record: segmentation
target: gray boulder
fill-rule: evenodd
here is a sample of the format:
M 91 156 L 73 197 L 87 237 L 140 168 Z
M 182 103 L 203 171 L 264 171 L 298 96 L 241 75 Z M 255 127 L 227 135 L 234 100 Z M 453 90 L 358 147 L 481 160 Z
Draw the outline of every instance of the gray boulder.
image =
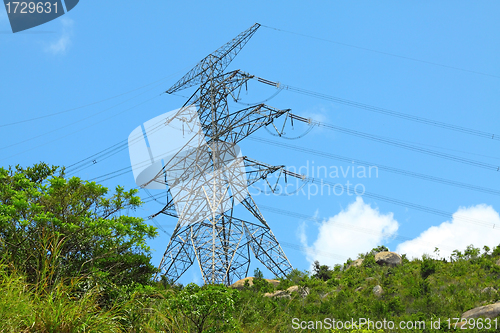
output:
M 240 290 L 244 288 L 245 281 L 247 280 L 249 284 L 249 286 L 252 286 L 254 277 L 246 277 L 246 278 L 239 280 L 229 286 L 231 288 L 237 289 Z M 270 283 L 275 287 L 280 283 L 280 281 L 272 279 L 265 279 L 266 281 Z
M 375 255 L 375 260 L 378 265 L 385 266 L 394 267 L 399 265 L 402 263 L 402 259 L 400 255 L 394 252 L 390 252 L 386 251 L 384 252 L 380 252 Z
M 378 285 L 374 287 L 372 291 L 373 292 L 375 296 L 381 296 L 383 294 L 383 290 L 381 286 L 379 285 Z
M 488 287 L 484 288 L 482 291 L 481 289 L 481 293 L 494 294 L 498 291 L 495 288 L 491 287 Z
M 289 299 L 291 298 L 290 294 L 286 291 L 282 290 L 271 293 L 266 293 L 265 292 L 264 297 L 268 297 L 285 298 Z
M 305 296 L 309 295 L 309 288 L 306 287 L 302 288 L 298 286 L 294 285 L 296 286 L 292 286 L 287 289 L 287 292 L 292 293 L 292 292 L 296 292 L 302 297 L 307 297 Z
M 358 267 L 362 266 L 363 260 L 364 259 L 356 259 L 358 260 L 354 260 L 348 267 L 348 269 L 352 267 Z
M 290 299 L 293 292 L 296 292 L 303 298 L 309 295 L 309 288 L 305 287 L 304 288 L 297 286 L 292 286 L 285 290 L 279 290 L 273 293 L 266 293 L 265 292 L 264 297 L 268 297 L 285 298 Z
M 462 314 L 461 318 L 467 319 L 472 318 L 477 318 L 482 317 L 489 318 L 493 318 L 497 317 L 500 313 L 500 303 L 493 303 L 495 304 L 491 304 L 483 306 L 478 307 L 467 311 Z

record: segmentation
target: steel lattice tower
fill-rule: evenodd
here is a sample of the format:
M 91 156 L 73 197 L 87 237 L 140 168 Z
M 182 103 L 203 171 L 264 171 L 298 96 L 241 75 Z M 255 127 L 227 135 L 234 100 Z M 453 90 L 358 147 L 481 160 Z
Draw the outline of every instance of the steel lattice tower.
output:
M 160 271 L 172 281 L 176 281 L 194 262 L 198 261 L 204 282 L 230 285 L 234 277 L 240 279 L 247 276 L 250 262 L 250 252 L 275 275 L 282 277 L 291 272 L 292 267 L 265 219 L 250 194 L 232 193 L 230 198 L 234 201 L 236 196 L 240 195 L 239 201 L 253 216 L 256 220 L 246 221 L 233 216 L 234 204 L 228 209 L 221 207 L 211 207 L 213 214 L 208 218 L 187 225 L 182 223 L 179 219 L 159 266 Z M 237 111 L 230 111 L 227 101 L 228 97 L 235 98 L 247 82 L 255 77 L 239 70 L 225 72 L 227 66 L 255 33 L 260 25 L 255 24 L 202 60 L 190 71 L 169 89 L 166 93 L 171 94 L 192 86 L 200 86 L 182 107 L 197 106 L 200 123 L 207 143 L 203 151 L 198 150 L 178 157 L 175 165 L 187 176 L 202 172 L 194 166 L 203 165 L 205 169 L 218 170 L 227 158 L 238 159 L 236 144 L 262 127 L 272 124 L 275 119 L 283 115 L 287 117 L 290 109 L 281 110 L 262 104 L 253 105 Z M 301 177 L 285 170 L 284 166 L 273 166 L 243 156 L 240 161 L 244 164 L 246 187 L 267 178 L 270 174 Z M 178 218 L 174 200 L 184 202 L 186 209 L 195 212 L 201 206 L 213 205 L 207 196 L 208 204 L 202 200 L 194 200 L 192 195 L 187 194 L 182 197 L 177 194 L 172 194 L 171 185 L 166 179 L 167 170 L 163 170 L 153 181 L 162 182 L 169 186 L 167 190 L 167 204 L 157 215 L 161 213 Z M 219 173 L 212 181 L 203 185 L 207 188 L 213 188 L 211 193 L 227 191 L 229 186 L 224 183 L 223 175 Z M 207 155 L 209 163 L 198 163 Z

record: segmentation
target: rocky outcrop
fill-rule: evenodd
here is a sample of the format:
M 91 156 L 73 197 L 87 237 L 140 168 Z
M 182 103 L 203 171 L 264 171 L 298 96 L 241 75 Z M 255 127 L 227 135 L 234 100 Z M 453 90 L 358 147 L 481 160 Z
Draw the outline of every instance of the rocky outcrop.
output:
M 481 293 L 493 294 L 497 293 L 497 290 L 495 288 L 491 287 L 488 287 L 484 288 L 482 291 L 481 289 Z
M 384 251 L 386 252 L 380 252 L 375 255 L 375 260 L 378 265 L 385 266 L 394 267 L 399 265 L 402 263 L 402 259 L 400 255 L 394 252 L 390 252 Z
M 374 287 L 372 291 L 373 292 L 375 296 L 381 296 L 383 294 L 383 290 L 381 286 L 379 285 L 378 285 Z
M 363 260 L 364 259 L 359 259 L 355 260 L 349 265 L 347 269 L 351 268 L 352 267 L 358 267 L 362 266 Z
M 292 286 L 287 289 L 287 292 L 292 293 L 292 292 L 296 292 L 302 297 L 307 297 L 305 296 L 309 295 L 309 288 L 305 287 L 301 287 L 294 285 L 296 286 Z
M 273 293 L 266 293 L 265 292 L 264 297 L 268 297 L 285 298 L 289 299 L 291 298 L 290 294 L 286 291 L 281 290 Z
M 467 311 L 462 314 L 461 318 L 467 319 L 472 318 L 477 318 L 482 317 L 489 318 L 493 318 L 497 317 L 500 313 L 500 303 L 493 303 L 495 304 L 491 304 L 483 306 L 478 307 Z
M 244 288 L 245 282 L 247 279 L 250 287 L 251 285 L 252 287 L 254 277 L 246 277 L 246 278 L 239 280 L 229 286 L 229 287 L 234 288 L 240 290 Z M 272 279 L 265 279 L 266 281 L 270 283 L 274 286 L 276 287 L 280 282 L 280 281 Z
M 296 292 L 297 293 L 303 298 L 309 295 L 309 288 L 306 287 L 292 286 L 285 290 L 280 290 L 273 293 L 265 293 L 264 296 L 267 297 L 288 298 L 290 298 L 292 293 Z

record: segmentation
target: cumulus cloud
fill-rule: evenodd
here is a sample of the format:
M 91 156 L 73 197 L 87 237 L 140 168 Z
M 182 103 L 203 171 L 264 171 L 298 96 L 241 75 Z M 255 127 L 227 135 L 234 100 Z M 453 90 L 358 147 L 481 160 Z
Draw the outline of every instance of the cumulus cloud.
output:
M 392 213 L 384 214 L 380 213 L 378 209 L 366 204 L 361 197 L 357 197 L 355 202 L 351 203 L 348 207 L 336 215 L 320 223 L 318 230 L 318 236 L 311 246 L 307 246 L 307 240 L 305 234 L 305 225 L 301 226 L 298 231 L 300 239 L 303 245 L 307 249 L 306 254 L 307 260 L 312 264 L 316 259 L 322 264 L 331 266 L 344 263 L 348 257 L 354 258 L 360 253 L 364 253 L 368 252 L 375 247 L 383 244 L 385 240 L 395 235 L 399 226 L 398 222 L 394 219 Z
M 73 29 L 74 21 L 70 19 L 65 18 L 61 18 L 62 27 L 63 25 L 61 36 L 55 41 L 51 43 L 46 47 L 45 51 L 54 54 L 65 54 L 67 50 L 71 44 L 71 38 L 73 34 Z
M 455 249 L 462 251 L 469 245 L 481 248 L 486 245 L 492 248 L 500 244 L 500 218 L 498 213 L 490 206 L 483 204 L 470 207 L 460 207 L 457 212 L 453 214 L 451 221 L 442 222 L 439 226 L 433 226 L 423 232 L 416 238 L 399 244 L 396 251 L 407 254 L 408 258 L 415 258 L 420 257 L 424 254 L 433 255 L 435 248 L 439 248 L 440 257 L 448 258 Z M 498 230 L 480 225 L 465 222 L 463 218 L 485 221 L 490 223 L 495 226 Z

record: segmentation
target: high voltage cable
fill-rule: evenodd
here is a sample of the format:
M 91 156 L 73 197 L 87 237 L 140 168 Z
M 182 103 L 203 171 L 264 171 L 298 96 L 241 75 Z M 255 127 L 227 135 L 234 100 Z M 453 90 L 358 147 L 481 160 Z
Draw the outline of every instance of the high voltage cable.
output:
M 492 227 L 494 230 L 495 224 L 481 220 L 472 218 L 469 218 L 441 210 L 397 199 L 378 194 L 365 191 L 362 195 L 368 197 L 380 200 L 405 207 L 410 207 L 414 209 L 430 213 L 448 218 L 451 217 L 457 218 L 466 222 L 471 223 L 485 227 Z M 338 185 L 332 182 L 311 178 L 306 178 L 309 182 L 323 185 L 321 184 L 326 184 L 334 188 Z M 352 193 L 356 194 L 355 190 L 349 185 L 345 185 L 347 189 L 348 194 L 350 189 Z
M 409 207 L 417 210 L 436 215 L 448 218 L 453 217 L 466 222 L 471 223 L 485 227 L 490 227 L 495 228 L 494 224 L 481 220 L 460 216 L 456 216 L 455 214 L 441 210 L 405 201 L 366 191 L 360 195 L 364 196 L 404 207 Z M 334 189 L 338 184 L 320 179 L 308 177 L 303 179 L 321 186 L 327 185 Z M 112 176 L 100 181 L 105 181 L 120 176 L 129 172 L 130 167 L 124 168 L 93 179 L 93 180 L 125 170 L 125 171 L 113 176 Z M 357 194 L 351 186 L 345 185 L 347 188 L 347 193 L 352 193 Z
M 285 242 L 280 242 L 281 246 L 308 253 L 312 250 L 305 246 L 293 243 Z M 314 250 L 313 249 L 314 253 L 344 261 L 349 257 L 347 256 L 341 255 L 328 252 L 319 250 Z M 164 229 L 162 225 L 157 222 L 154 217 L 150 216 L 144 220 L 152 220 L 156 227 L 157 227 L 164 233 L 171 237 L 171 234 Z M 164 195 L 163 193 L 156 195 L 152 195 L 148 193 L 150 199 L 143 201 L 145 203 L 153 201 L 156 201 L 157 198 Z M 278 213 L 275 210 L 274 213 Z
M 316 222 L 322 219 L 313 216 L 300 213 L 288 210 L 284 210 L 277 208 L 265 205 L 259 204 L 259 209 L 282 215 L 289 216 L 299 219 L 314 221 Z M 359 227 L 349 223 L 336 223 L 334 225 L 342 228 L 354 230 L 370 234 L 381 234 L 376 230 L 367 228 Z M 164 192 L 154 195 L 147 193 L 149 197 L 142 202 L 147 203 L 155 201 L 158 202 L 157 199 L 166 197 L 165 196 Z M 386 234 L 381 235 L 386 238 L 389 237 L 396 239 L 405 241 L 413 239 L 413 238 L 402 236 Z
M 371 52 L 377 53 L 399 58 L 418 62 L 451 69 L 475 74 L 497 78 L 500 78 L 500 76 L 492 74 L 466 69 L 434 62 L 419 59 L 387 52 L 354 45 L 346 43 L 335 41 L 328 39 L 296 32 L 286 30 L 264 25 L 260 25 L 263 27 L 274 30 L 304 37 L 318 40 L 325 41 L 331 43 L 349 47 Z
M 442 158 L 478 167 L 494 171 L 500 171 L 500 166 L 488 163 L 477 161 L 470 159 L 425 148 L 420 147 L 406 143 L 396 139 L 387 138 L 350 129 L 322 122 L 312 120 L 311 122 L 317 125 L 328 129 L 363 138 L 406 149 Z
M 470 184 L 464 183 L 442 178 L 410 171 L 373 163 L 357 159 L 342 156 L 326 152 L 298 146 L 286 143 L 277 142 L 258 137 L 249 137 L 250 140 L 259 142 L 305 153 L 342 161 L 349 163 L 353 162 L 358 165 L 371 166 L 375 166 L 379 169 L 398 174 L 422 179 L 433 182 L 436 182 L 448 185 L 495 195 L 500 195 L 500 190 L 493 189 Z
M 500 157 L 493 156 L 481 154 L 460 150 L 433 145 L 415 142 L 410 141 L 406 140 L 398 140 L 398 141 L 417 145 L 422 146 L 426 146 L 439 149 L 457 152 L 465 154 L 472 155 L 489 158 L 490 159 L 495 159 L 500 160 Z M 314 128 L 314 124 L 310 124 L 309 128 L 305 132 L 298 136 L 294 137 L 287 137 L 284 133 L 280 135 L 279 134 L 275 134 L 266 127 L 264 128 L 270 135 L 284 139 L 289 140 L 294 140 L 299 139 L 310 133 Z M 236 101 L 236 103 L 241 104 L 248 105 L 240 101 Z M 189 97 L 182 96 L 182 97 L 189 98 Z M 278 89 L 279 92 L 282 89 Z
M 455 219 L 463 221 L 468 223 L 475 224 L 480 226 L 495 229 L 495 224 L 479 219 L 471 218 L 460 215 L 437 209 L 413 203 L 402 200 L 389 197 L 375 193 L 365 191 L 361 194 L 359 194 L 355 191 L 355 187 L 350 185 L 345 185 L 348 194 L 350 190 L 354 195 L 364 196 L 380 200 L 405 207 L 410 207 L 414 209 L 440 216 L 447 218 L 451 217 Z M 321 186 L 325 185 L 329 186 L 333 189 L 335 195 L 335 189 L 339 184 L 324 180 L 310 177 L 304 177 L 303 181 L 307 181 Z
M 467 134 L 493 140 L 500 141 L 500 135 L 480 130 L 473 129 L 465 127 L 447 123 L 426 118 L 412 115 L 400 112 L 378 107 L 353 101 L 325 94 L 307 90 L 287 85 L 281 85 L 282 89 L 286 89 L 301 94 L 335 102 L 341 104 L 370 111 L 395 117 L 407 120 L 421 123 Z
M 416 146 L 401 140 L 393 139 L 379 136 L 338 126 L 322 122 L 310 118 L 310 123 L 327 129 L 336 131 L 351 135 L 356 136 L 394 146 L 425 154 L 450 160 L 457 162 L 495 171 L 499 171 L 500 169 L 499 165 L 492 164 L 474 160 L 454 155 Z M 126 149 L 126 139 L 122 142 L 123 146 L 119 149 Z M 85 160 L 90 160 L 90 156 Z M 108 148 L 101 152 L 105 152 Z
M 37 139 L 41 137 L 52 133 L 68 127 L 79 123 L 83 121 L 96 116 L 100 114 L 110 110 L 140 96 L 150 91 L 152 89 L 149 89 L 137 95 L 119 103 L 86 117 L 71 123 L 67 124 L 63 126 L 60 126 L 53 130 L 44 133 L 24 140 L 13 144 L 7 145 L 9 146 L 0 147 L 0 150 L 6 149 L 23 143 Z
M 28 149 L 13 155 L 0 159 L 0 161 L 2 161 L 12 157 L 20 155 L 24 153 L 43 146 L 48 144 L 59 140 L 74 134 L 98 124 L 110 119 L 118 115 L 128 111 L 132 109 L 148 102 L 160 96 L 158 95 L 144 101 L 140 103 L 135 105 L 107 118 L 100 121 L 94 123 L 90 125 L 74 131 L 68 134 L 50 141 L 46 142 L 42 144 Z
M 343 223 L 337 222 L 332 225 L 335 227 L 352 230 L 358 232 L 375 235 L 379 235 L 383 238 L 389 238 L 401 241 L 410 241 L 416 238 L 402 235 L 392 235 L 388 233 L 382 234 L 377 230 L 368 228 L 361 227 L 348 223 Z M 322 219 L 317 217 L 293 211 L 289 210 L 285 210 L 270 206 L 259 204 L 259 209 L 270 212 L 276 214 L 292 217 L 301 220 L 307 220 L 316 222 Z M 160 198 L 164 198 L 165 194 L 161 193 L 154 195 L 147 193 L 149 198 L 143 201 L 143 203 L 147 203 L 155 201 Z M 296 247 L 301 245 L 290 243 L 286 243 Z M 454 250 L 452 248 L 444 246 L 445 250 L 446 249 Z M 156 222 L 157 226 L 161 226 L 161 225 Z M 305 246 L 304 249 L 309 250 Z M 146 218 L 147 221 L 151 218 Z M 167 226 L 173 226 L 172 224 Z
M 154 84 L 165 80 L 175 75 L 180 72 L 184 71 L 185 67 L 184 68 L 164 77 L 161 79 L 152 82 L 142 86 L 128 91 L 114 96 L 110 97 L 94 102 L 81 106 L 49 114 L 37 117 L 27 119 L 10 123 L 4 124 L 0 124 L 0 128 L 14 125 L 33 121 L 50 117 L 81 109 L 94 105 L 126 95 L 135 91 L 140 90 L 144 88 Z
M 284 89 L 304 95 L 335 102 L 341 104 L 370 111 L 395 117 L 428 125 L 434 126 L 484 138 L 493 140 L 500 141 L 500 135 L 480 130 L 469 128 L 440 121 L 430 119 L 392 110 L 358 102 L 334 96 L 305 89 L 271 81 L 257 77 L 254 78 L 262 83 L 277 87 L 279 89 Z
M 257 137 L 249 137 L 251 140 L 263 142 L 269 144 L 307 153 L 311 153 L 320 156 L 350 162 L 354 161 L 359 164 L 370 166 L 375 165 L 379 168 L 387 171 L 403 175 L 449 185 L 496 195 L 500 195 L 500 191 L 493 189 L 483 187 L 454 181 L 433 176 L 413 172 L 382 165 L 375 164 L 364 161 L 342 156 L 284 143 L 280 143 Z M 83 165 L 92 165 L 126 149 L 128 145 L 127 140 L 124 140 L 119 143 L 107 148 L 96 154 L 90 156 L 68 167 L 67 170 L 68 174 L 73 173 L 81 169 Z M 422 148 L 412 146 L 399 143 L 395 140 L 389 144 L 391 144 L 412 150 L 415 150 L 440 157 L 454 160 L 463 161 L 467 164 L 472 164 L 478 166 L 482 166 L 486 165 L 490 169 L 497 170 L 497 166 L 492 165 L 463 158 Z M 129 167 L 127 167 L 102 176 L 97 177 L 91 180 L 96 180 L 106 176 L 112 176 L 100 181 L 103 181 L 118 177 L 128 172 Z M 328 128 L 329 124 L 322 123 L 312 120 L 312 122 L 320 124 Z M 353 131 L 364 137 L 369 135 L 362 132 Z M 143 136 L 139 136 L 132 139 L 135 141 Z M 392 140 L 390 139 L 382 138 L 385 140 Z M 115 174 L 120 171 L 123 173 Z
M 335 222 L 333 226 L 345 229 L 349 229 L 354 231 L 368 234 L 379 235 L 384 238 L 391 238 L 396 240 L 405 241 L 410 241 L 416 238 L 400 235 L 392 235 L 387 233 L 381 234 L 378 230 L 355 226 L 355 225 L 349 223 Z M 279 209 L 277 208 L 260 204 L 259 207 L 262 210 L 277 214 L 293 217 L 297 219 L 308 220 L 317 222 L 319 219 L 313 216 L 300 213 L 288 210 Z M 443 248 L 453 250 L 452 248 L 444 246 Z M 433 244 L 425 242 L 431 246 Z
M 86 168 L 87 167 L 97 163 L 97 159 L 99 159 L 99 162 L 108 158 L 116 154 L 130 146 L 144 140 L 142 132 L 133 137 L 123 140 L 116 144 L 86 158 L 69 166 L 66 170 L 68 175 L 73 174 Z M 151 125 L 148 131 L 149 134 L 153 134 L 160 130 L 165 126 L 163 120 L 159 120 L 156 124 Z M 134 165 L 134 166 L 149 162 L 149 159 Z
M 66 173 L 69 175 L 81 170 L 85 168 L 88 164 L 92 165 L 97 163 L 97 158 L 100 161 L 108 158 L 123 150 L 127 145 L 127 140 L 123 140 L 118 143 L 103 150 L 66 167 Z

